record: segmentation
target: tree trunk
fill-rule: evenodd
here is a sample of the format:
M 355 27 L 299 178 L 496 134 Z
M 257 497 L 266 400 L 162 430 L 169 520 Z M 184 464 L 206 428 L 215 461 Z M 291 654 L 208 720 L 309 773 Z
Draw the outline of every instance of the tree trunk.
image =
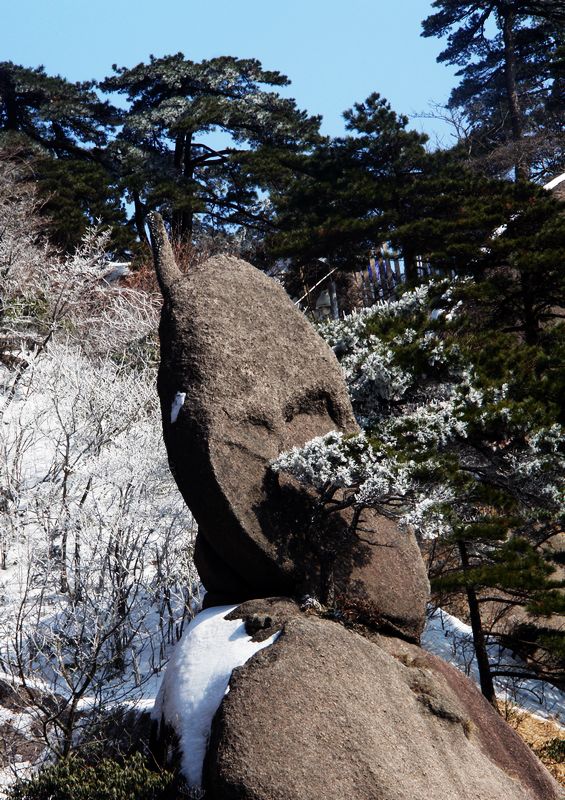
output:
M 528 345 L 534 345 L 538 343 L 540 331 L 539 320 L 535 311 L 530 276 L 526 273 L 520 273 L 520 288 L 522 303 L 523 314 L 524 336 L 525 340 Z
M 466 583 L 466 591 L 475 651 L 479 673 L 481 692 L 496 709 L 496 697 L 489 663 L 485 637 L 481 621 L 479 605 L 474 584 Z M 466 543 L 460 539 L 458 546 L 462 568 L 466 574 L 470 568 Z
M 404 246 L 402 250 L 404 265 L 404 282 L 409 286 L 415 286 L 418 281 L 416 254 L 408 246 Z
M 319 599 L 322 604 L 326 606 L 333 606 L 335 599 L 334 570 L 335 556 L 330 553 L 323 553 L 320 558 L 320 580 Z
M 62 506 L 64 517 L 64 521 L 61 538 L 60 589 L 61 593 L 69 593 L 69 588 L 67 562 L 68 532 L 70 521 L 70 516 L 68 502 L 68 492 L 69 480 L 71 472 L 70 467 L 70 438 L 67 433 L 65 444 L 65 451 L 62 472 L 63 472 L 62 489 Z
M 10 77 L 6 74 L 0 74 L 0 95 L 3 99 L 4 113 L 5 118 L 4 127 L 7 130 L 17 131 L 20 127 L 19 122 L 18 107 L 14 85 Z
M 140 198 L 139 192 L 133 190 L 132 195 L 134 206 L 134 221 L 138 236 L 141 243 L 149 245 L 149 244 L 145 228 L 145 214 L 143 205 Z
M 185 135 L 184 161 L 183 170 L 185 189 L 189 195 L 190 199 L 189 205 L 183 208 L 182 217 L 182 227 L 181 234 L 183 242 L 190 242 L 192 238 L 193 224 L 193 192 L 194 166 L 192 158 L 192 131 Z
M 174 165 L 175 173 L 182 174 L 183 164 L 184 160 L 185 144 L 185 133 L 181 134 L 178 134 L 175 139 L 174 160 Z
M 192 132 L 188 131 L 178 135 L 175 140 L 174 159 L 174 168 L 177 178 L 182 184 L 182 190 L 188 196 L 182 200 L 182 206 L 173 209 L 172 220 L 172 236 L 175 241 L 186 243 L 191 241 L 193 226 L 193 206 L 192 202 L 194 165 L 192 159 Z
M 183 168 L 185 152 L 185 134 L 181 133 L 176 136 L 173 160 L 174 170 L 176 179 L 180 179 L 183 174 Z M 183 220 L 183 211 L 173 206 L 171 225 L 171 230 L 172 238 L 175 242 L 179 242 L 182 238 Z
M 502 31 L 504 46 L 504 71 L 512 134 L 512 138 L 515 145 L 515 176 L 517 180 L 529 180 L 529 167 L 522 152 L 523 132 L 523 124 L 516 81 L 516 58 L 514 38 L 514 32 L 515 14 L 509 10 L 503 10 L 501 14 Z
M 330 280 L 329 286 L 329 290 L 331 306 L 331 314 L 333 320 L 339 320 L 339 308 L 337 294 L 336 285 L 334 281 Z

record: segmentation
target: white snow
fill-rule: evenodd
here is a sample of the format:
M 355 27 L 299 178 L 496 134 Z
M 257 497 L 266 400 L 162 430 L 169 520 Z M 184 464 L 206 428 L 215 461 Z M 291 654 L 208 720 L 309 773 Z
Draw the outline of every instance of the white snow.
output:
M 421 642 L 423 648 L 457 667 L 478 684 L 479 678 L 473 643 L 471 627 L 438 607 L 429 618 Z M 565 693 L 546 681 L 522 678 L 518 679 L 503 677 L 494 680 L 497 697 L 504 701 L 508 701 L 537 716 L 552 720 L 565 727 Z M 488 646 L 489 661 L 494 669 L 521 671 L 526 665 L 509 651 L 492 641 Z
M 25 780 L 31 776 L 34 766 L 32 762 L 19 760 L 19 756 L 16 755 L 9 765 L 0 768 L 0 798 L 7 798 L 10 789 L 17 780 Z
M 171 725 L 179 738 L 182 754 L 181 769 L 190 787 L 201 786 L 203 763 L 213 717 L 224 696 L 229 690 L 229 681 L 233 669 L 244 664 L 257 652 L 275 642 L 278 637 L 278 633 L 261 642 L 255 642 L 247 635 L 243 620 L 225 620 L 226 615 L 238 606 L 219 606 L 200 612 L 192 621 L 173 650 L 152 713 L 153 719 L 162 720 Z
M 174 424 L 177 420 L 180 410 L 184 403 L 186 396 L 186 392 L 177 392 L 174 398 L 171 409 L 171 424 Z
M 20 711 L 16 710 L 11 710 L 0 705 L 0 725 L 8 725 L 15 731 L 25 736 L 32 733 L 32 729 L 34 721 L 33 715 L 25 710 Z
M 6 569 L 0 569 L 0 659 L 3 677 L 27 703 L 27 693 L 21 684 L 18 664 L 25 664 L 25 687 L 38 689 L 40 697 L 71 699 L 92 666 L 97 670 L 87 691 L 78 702 L 81 713 L 121 706 L 151 710 L 172 645 L 184 623 L 187 601 L 192 606 L 198 592 L 189 546 L 194 533 L 192 519 L 178 492 L 174 490 L 159 427 L 153 368 L 138 372 L 110 360 L 90 362 L 75 345 L 54 343 L 38 354 L 25 354 L 29 365 L 11 391 L 15 373 L 0 367 L 0 483 L 7 492 L 0 513 L 0 551 L 6 550 Z M 131 639 L 124 651 L 124 672 L 107 675 L 114 639 L 106 637 L 117 619 L 115 597 L 110 585 L 119 571 L 109 568 L 109 554 L 117 542 L 127 588 L 127 609 L 119 624 Z M 51 556 L 50 546 L 59 546 L 64 529 L 74 544 L 67 561 L 70 584 L 80 580 L 81 600 L 75 604 L 70 593 L 60 592 L 60 560 Z M 0 705 L 0 725 L 6 721 L 27 737 L 32 722 L 46 722 L 49 738 L 56 742 L 57 731 L 38 706 L 32 703 L 29 715 L 18 716 Z M 94 640 L 104 643 L 96 654 L 88 644 Z M 77 739 L 86 720 L 79 718 L 75 730 Z
M 565 173 L 563 173 L 553 179 L 542 187 L 547 190 L 551 190 L 553 189 L 565 180 Z
M 549 191 L 555 188 L 565 180 L 565 172 L 545 184 L 542 188 Z M 506 232 L 507 228 L 507 224 L 503 224 L 494 230 L 491 236 L 492 240 L 498 238 Z M 510 220 L 515 221 L 520 215 L 519 213 L 511 215 Z M 483 246 L 480 250 L 484 253 L 490 252 L 489 248 Z

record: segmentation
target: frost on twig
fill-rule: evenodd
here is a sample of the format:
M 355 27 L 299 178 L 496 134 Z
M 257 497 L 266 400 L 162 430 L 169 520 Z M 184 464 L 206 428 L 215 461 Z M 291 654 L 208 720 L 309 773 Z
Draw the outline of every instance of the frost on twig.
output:
M 322 504 L 339 489 L 346 493 L 349 503 L 360 508 L 370 506 L 414 529 L 421 540 L 450 536 L 459 517 L 472 521 L 469 499 L 473 482 L 501 487 L 511 492 L 524 509 L 539 505 L 556 518 L 561 506 L 560 478 L 565 466 L 562 449 L 563 433 L 561 425 L 537 426 L 534 419 L 522 432 L 524 421 L 520 406 L 514 409 L 508 397 L 508 385 L 482 384 L 472 362 L 462 356 L 458 343 L 447 335 L 462 313 L 462 302 L 457 296 L 457 283 L 442 281 L 429 284 L 336 321 L 328 321 L 320 326 L 320 332 L 340 354 L 340 362 L 363 434 L 349 437 L 334 431 L 280 455 L 272 464 L 274 472 L 285 472 L 317 490 Z M 491 431 L 514 431 L 511 447 Z

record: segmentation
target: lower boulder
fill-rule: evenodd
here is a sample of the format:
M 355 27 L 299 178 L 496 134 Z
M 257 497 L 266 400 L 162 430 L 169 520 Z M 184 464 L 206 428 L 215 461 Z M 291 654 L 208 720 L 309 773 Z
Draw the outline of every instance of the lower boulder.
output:
M 232 612 L 263 636 L 282 625 L 282 631 L 275 643 L 233 672 L 229 689 L 214 719 L 204 771 L 204 784 L 209 800 L 428 800 L 556 800 L 561 796 L 559 786 L 525 744 L 486 701 L 470 681 L 453 668 L 403 640 L 375 635 L 368 639 L 331 621 L 298 612 L 295 608 L 280 609 L 271 601 L 261 614 L 261 600 Z

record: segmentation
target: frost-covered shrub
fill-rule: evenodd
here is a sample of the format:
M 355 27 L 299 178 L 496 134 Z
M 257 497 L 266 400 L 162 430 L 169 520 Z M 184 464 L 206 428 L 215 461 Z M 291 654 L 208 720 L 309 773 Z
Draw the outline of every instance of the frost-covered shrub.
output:
M 165 662 L 169 647 L 179 638 L 185 618 L 192 615 L 191 602 L 197 602 L 198 580 L 192 561 L 194 523 L 173 482 L 163 447 L 153 368 L 137 369 L 108 360 L 94 361 L 73 345 L 52 343 L 39 354 L 29 356 L 28 365 L 13 393 L 5 394 L 0 441 L 3 465 L 1 479 L 5 498 L 2 547 L 4 571 L 0 573 L 0 664 L 26 691 L 39 682 L 44 700 L 35 702 L 39 714 L 50 717 L 44 732 L 49 745 L 58 752 L 68 752 L 80 731 L 86 732 L 106 705 L 142 699 L 146 684 Z M 61 698 L 65 700 L 59 714 L 51 709 Z
M 489 493 L 507 496 L 501 527 L 508 532 L 510 515 L 514 531 L 529 531 L 557 520 L 563 509 L 561 487 L 565 464 L 562 426 L 555 421 L 556 411 L 543 395 L 527 397 L 529 389 L 535 395 L 540 368 L 534 362 L 544 365 L 545 353 L 528 353 L 530 372 L 525 376 L 512 369 L 511 353 L 521 345 L 511 334 L 490 340 L 491 360 L 487 359 L 479 335 L 469 335 L 461 295 L 469 282 L 450 285 L 445 281 L 437 281 L 339 320 L 322 324 L 319 330 L 338 354 L 363 435 L 349 438 L 334 432 L 281 455 L 273 464 L 274 471 L 284 471 L 325 493 L 331 486 L 347 490 L 353 504 L 375 506 L 414 527 L 421 539 L 452 535 L 464 523 L 479 522 L 490 509 Z
M 33 332 L 25 330 L 31 321 L 46 313 L 46 303 L 44 294 L 36 291 L 36 278 L 41 272 L 50 257 L 49 249 L 42 236 L 42 222 L 38 213 L 39 204 L 25 168 L 15 159 L 0 154 L 0 354 L 16 350 L 15 356 L 23 338 L 33 338 Z
M 272 465 L 274 472 L 286 472 L 317 491 L 320 516 L 336 507 L 352 506 L 358 514 L 367 505 L 415 531 L 424 549 L 437 603 L 456 593 L 463 596 L 468 603 L 475 647 L 481 658 L 481 688 L 491 701 L 494 696 L 492 678 L 497 668 L 489 667 L 482 602 L 488 600 L 494 622 L 520 606 L 538 616 L 565 612 L 565 599 L 559 582 L 553 579 L 552 552 L 546 545 L 563 528 L 565 459 L 562 364 L 565 355 L 563 325 L 547 328 L 536 347 L 527 345 L 514 333 L 493 330 L 484 338 L 478 317 L 470 320 L 464 298 L 473 288 L 471 283 L 435 281 L 401 297 L 320 326 L 320 332 L 334 348 L 342 366 L 362 434 L 348 437 L 334 431 L 281 455 Z M 556 638 L 538 637 L 536 647 L 536 673 L 563 680 L 563 650 Z
M 111 232 L 95 227 L 87 230 L 76 252 L 62 257 L 48 245 L 33 184 L 22 166 L 12 159 L 0 157 L 0 346 L 17 350 L 11 354 L 24 362 L 26 353 L 18 353 L 17 348 L 33 342 L 38 349 L 60 335 L 74 340 L 84 351 L 96 354 L 130 354 L 149 338 L 155 335 L 161 300 L 155 292 L 142 291 L 105 279 L 111 269 L 106 251 Z
M 110 232 L 94 228 L 87 230 L 78 249 L 64 259 L 52 259 L 42 277 L 41 288 L 48 299 L 49 323 L 53 330 L 64 330 L 66 336 L 79 343 L 84 352 L 98 356 L 107 354 L 124 355 L 130 352 L 135 344 L 155 335 L 161 300 L 156 293 L 138 290 L 115 283 L 108 283 L 106 277 L 110 268 L 106 254 Z
M 67 754 L 84 738 L 97 737 L 97 720 L 119 705 L 133 707 L 155 695 L 155 680 L 198 601 L 199 584 L 191 556 L 196 527 L 170 475 L 163 443 L 155 384 L 158 298 L 149 291 L 106 282 L 105 232 L 90 230 L 75 253 L 62 259 L 43 244 L 32 188 L 22 189 L 0 161 L 0 210 L 7 225 L 0 239 L 0 266 L 3 274 L 0 323 L 4 346 L 12 351 L 0 371 L 0 671 L 17 687 L 30 722 L 29 734 L 40 738 L 54 753 Z

